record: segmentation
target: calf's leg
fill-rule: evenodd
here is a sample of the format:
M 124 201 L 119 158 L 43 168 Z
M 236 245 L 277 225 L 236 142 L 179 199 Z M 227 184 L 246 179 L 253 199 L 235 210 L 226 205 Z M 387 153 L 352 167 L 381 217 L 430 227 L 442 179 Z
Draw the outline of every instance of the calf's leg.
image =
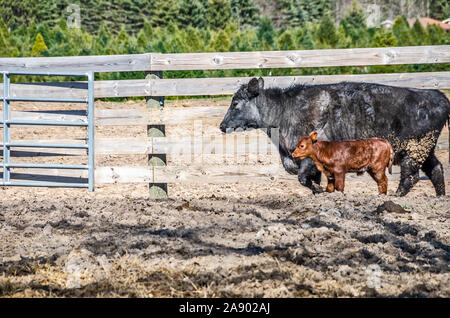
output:
M 335 172 L 334 175 L 335 180 L 334 185 L 336 190 L 342 192 L 342 193 L 344 192 L 345 182 L 345 172 Z
M 441 196 L 445 195 L 445 191 L 444 172 L 442 165 L 436 157 L 433 150 L 432 152 L 426 160 L 423 165 L 421 169 L 427 176 L 431 180 L 436 192 L 436 196 Z
M 388 180 L 387 175 L 386 177 L 385 171 L 378 171 L 374 174 L 374 178 L 377 183 L 378 187 L 378 190 L 379 194 L 387 194 Z

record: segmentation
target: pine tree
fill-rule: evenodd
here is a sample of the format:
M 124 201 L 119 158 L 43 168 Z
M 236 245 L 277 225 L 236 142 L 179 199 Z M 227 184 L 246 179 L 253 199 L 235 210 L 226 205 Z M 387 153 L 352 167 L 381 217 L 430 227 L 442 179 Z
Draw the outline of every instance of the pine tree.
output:
M 190 26 L 201 28 L 205 27 L 206 24 L 205 15 L 206 10 L 203 4 L 200 0 L 180 0 L 179 14 L 178 19 L 181 25 L 185 27 Z
M 413 25 L 412 29 L 411 29 L 413 41 L 414 41 L 415 45 L 424 45 L 428 44 L 428 39 L 427 34 L 425 30 L 419 20 L 420 19 L 416 19 L 415 23 Z
M 408 22 L 404 16 L 399 16 L 395 21 L 392 30 L 398 41 L 399 45 L 404 46 L 409 46 L 413 45 L 413 40 L 411 34 L 411 33 Z
M 140 30 L 137 35 L 137 46 L 139 47 L 140 51 L 147 51 L 149 47 L 149 42 L 143 27 L 143 29 Z
M 154 9 L 151 16 L 151 21 L 153 26 L 159 26 L 163 27 L 168 25 L 174 23 L 178 24 L 178 20 L 177 18 L 179 14 L 179 0 L 154 0 Z
M 255 5 L 253 0 L 231 0 L 232 16 L 237 21 L 239 26 L 255 26 L 258 22 L 259 8 Z
M 339 39 L 334 22 L 330 15 L 328 14 L 322 18 L 316 35 L 319 42 L 324 45 L 327 46 L 336 47 L 339 41 Z
M 356 0 L 354 0 L 351 9 L 347 12 L 343 18 L 340 23 L 343 27 L 346 35 L 350 36 L 353 44 L 356 44 L 365 33 L 367 28 L 365 15 L 363 11 L 357 4 Z
M 43 36 L 39 33 L 38 33 L 35 40 L 31 53 L 32 56 L 40 56 L 42 51 L 47 51 L 48 49 L 44 40 Z
M 203 40 L 200 33 L 199 29 L 190 26 L 187 28 L 186 35 L 186 47 L 188 52 L 200 52 L 203 50 L 204 44 Z
M 214 34 L 214 35 L 212 40 L 209 45 L 208 50 L 211 52 L 228 52 L 230 47 L 230 39 L 228 35 L 224 30 L 221 30 Z
M 143 28 L 142 30 L 147 38 L 148 39 L 153 39 L 155 35 L 154 32 L 154 30 L 149 20 L 146 19 L 144 23 Z
M 383 28 L 379 28 L 375 33 L 373 38 L 372 41 L 372 47 L 394 47 L 398 45 L 398 41 L 397 39 L 391 30 L 387 30 Z
M 268 16 L 261 18 L 260 23 L 257 32 L 257 37 L 263 48 L 273 47 L 275 43 L 275 32 L 272 21 Z
M 277 41 L 278 43 L 278 48 L 281 50 L 294 50 L 295 48 L 294 40 L 292 35 L 291 32 L 287 31 L 284 31 L 279 37 Z
M 232 12 L 230 0 L 208 0 L 207 4 L 206 19 L 208 26 L 213 29 L 223 29 L 231 19 Z
M 450 35 L 448 31 L 444 31 L 443 29 L 436 25 L 427 25 L 428 37 L 431 45 L 436 45 L 449 44 L 450 42 Z
M 446 19 L 450 17 L 450 2 L 447 0 L 432 0 L 434 1 L 430 1 L 430 6 L 431 16 L 436 19 L 441 20 L 442 20 Z
M 304 32 L 303 31 L 299 39 L 299 45 L 300 45 L 302 49 L 305 49 L 309 50 L 314 49 L 314 43 L 313 34 L 310 28 L 306 28 Z

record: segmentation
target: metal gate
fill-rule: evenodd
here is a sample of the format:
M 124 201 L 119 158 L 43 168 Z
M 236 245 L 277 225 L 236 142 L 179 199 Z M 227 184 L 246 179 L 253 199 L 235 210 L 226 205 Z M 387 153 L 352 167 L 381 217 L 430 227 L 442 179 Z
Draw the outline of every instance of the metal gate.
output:
M 88 188 L 91 193 L 94 189 L 94 76 L 93 72 L 87 72 L 83 73 L 75 72 L 38 72 L 16 71 L 3 71 L 3 91 L 3 120 L 2 120 L 3 132 L 3 175 L 2 186 L 46 187 L 53 187 Z M 55 76 L 87 77 L 88 81 L 88 97 L 79 99 L 69 98 L 36 98 L 14 97 L 10 97 L 11 75 Z M 74 103 L 82 103 L 87 104 L 86 119 L 80 122 L 60 121 L 20 120 L 11 119 L 10 105 L 10 101 L 39 102 Z M 87 127 L 87 138 L 85 144 L 74 144 L 28 143 L 12 142 L 10 136 L 10 130 L 12 125 L 64 126 L 72 126 Z M 41 148 L 85 149 L 88 155 L 88 165 L 53 164 L 11 163 L 10 158 L 12 147 Z M 88 170 L 88 183 L 43 182 L 23 182 L 11 181 L 11 168 L 73 169 L 77 169 Z

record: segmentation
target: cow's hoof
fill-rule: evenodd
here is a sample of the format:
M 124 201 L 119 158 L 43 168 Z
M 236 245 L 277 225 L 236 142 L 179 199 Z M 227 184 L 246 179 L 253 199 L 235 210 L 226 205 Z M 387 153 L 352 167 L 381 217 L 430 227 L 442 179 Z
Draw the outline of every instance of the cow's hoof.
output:
M 317 186 L 318 187 L 314 187 L 312 190 L 312 192 L 314 195 L 323 193 L 325 192 L 321 187 Z

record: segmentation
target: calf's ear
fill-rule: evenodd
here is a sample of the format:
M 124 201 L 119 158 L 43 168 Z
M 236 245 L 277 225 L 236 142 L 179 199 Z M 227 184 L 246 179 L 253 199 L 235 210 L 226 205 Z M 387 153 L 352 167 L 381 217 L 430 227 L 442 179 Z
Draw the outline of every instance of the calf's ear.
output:
M 313 143 L 315 143 L 317 140 L 318 134 L 315 130 L 314 132 L 310 133 L 309 137 L 310 137 Z

